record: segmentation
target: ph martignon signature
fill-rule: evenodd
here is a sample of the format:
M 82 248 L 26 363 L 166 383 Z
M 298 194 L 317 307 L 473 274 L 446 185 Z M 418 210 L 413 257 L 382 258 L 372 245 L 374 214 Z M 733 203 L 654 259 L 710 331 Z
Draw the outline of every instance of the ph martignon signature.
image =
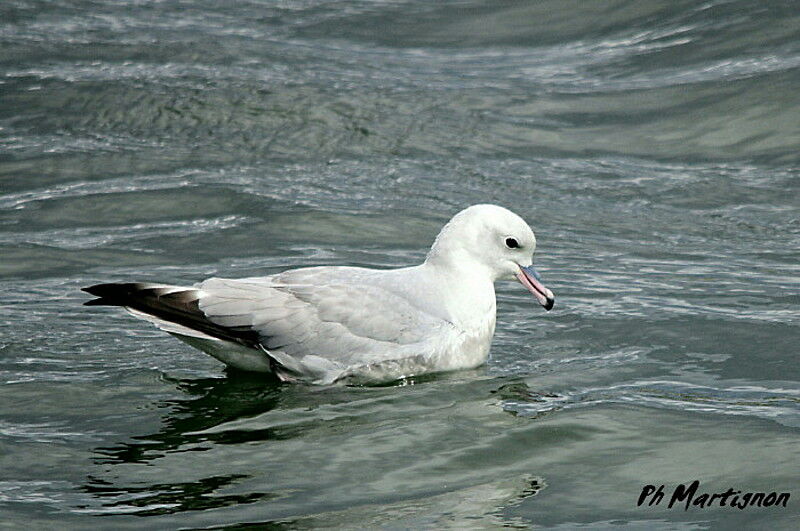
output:
M 742 510 L 749 507 L 786 507 L 791 494 L 787 492 L 780 493 L 774 492 L 744 492 L 732 488 L 720 493 L 698 493 L 700 486 L 700 480 L 695 480 L 687 486 L 683 484 L 677 485 L 669 497 L 667 508 L 671 509 L 677 503 L 685 503 L 683 510 L 687 510 L 691 507 L 704 508 L 715 506 L 736 508 Z M 646 503 L 649 506 L 658 506 L 665 500 L 665 485 L 646 485 L 642 489 L 637 502 L 637 507 Z

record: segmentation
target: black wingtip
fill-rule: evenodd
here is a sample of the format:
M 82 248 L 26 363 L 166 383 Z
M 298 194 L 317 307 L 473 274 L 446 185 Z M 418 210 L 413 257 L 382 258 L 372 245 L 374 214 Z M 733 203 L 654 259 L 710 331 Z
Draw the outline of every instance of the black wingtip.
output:
M 130 288 L 135 284 L 127 283 L 103 283 L 81 288 L 82 291 L 86 292 L 99 297 L 107 296 L 123 292 L 130 292 Z
M 130 295 L 136 291 L 137 287 L 137 283 L 103 283 L 81 288 L 81 290 L 99 298 L 82 303 L 87 306 L 107 305 L 111 306 L 118 305 L 124 305 L 125 301 L 129 299 Z
M 190 328 L 219 339 L 236 342 L 251 348 L 260 348 L 261 335 L 256 331 L 250 328 L 243 329 L 218 325 L 209 319 L 199 308 L 197 290 L 193 288 L 178 288 L 165 285 L 136 282 L 132 283 L 115 283 L 97 284 L 80 289 L 98 298 L 82 303 L 86 306 L 121 306 Z
M 93 291 L 96 286 L 88 286 L 90 287 L 86 287 L 80 288 L 82 292 L 88 293 L 92 295 L 95 295 L 95 293 L 93 293 Z

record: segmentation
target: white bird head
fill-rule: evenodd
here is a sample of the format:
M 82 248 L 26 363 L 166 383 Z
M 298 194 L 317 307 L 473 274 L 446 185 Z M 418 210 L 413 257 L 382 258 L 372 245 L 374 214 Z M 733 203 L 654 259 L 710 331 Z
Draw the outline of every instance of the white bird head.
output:
M 532 268 L 533 258 L 536 246 L 536 237 L 527 223 L 518 215 L 502 207 L 489 204 L 472 205 L 458 213 L 443 227 L 429 251 L 426 262 L 457 270 L 468 269 L 472 271 L 480 271 L 492 281 L 504 278 L 517 278 L 538 300 L 549 311 L 554 303 L 554 294 L 542 284 L 540 275 Z

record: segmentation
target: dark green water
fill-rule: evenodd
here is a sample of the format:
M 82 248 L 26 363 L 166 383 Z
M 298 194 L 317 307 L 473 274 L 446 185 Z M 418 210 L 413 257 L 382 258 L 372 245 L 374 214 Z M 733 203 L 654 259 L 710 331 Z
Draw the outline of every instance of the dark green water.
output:
M 492 529 L 502 527 L 665 529 L 797 529 L 800 523 L 800 329 L 800 9 L 791 1 L 422 2 L 296 1 L 197 2 L 8 0 L 0 4 L 0 528 L 52 529 L 213 528 L 251 523 L 260 528 Z M 209 276 L 261 275 L 303 265 L 334 264 L 392 267 L 420 262 L 440 226 L 456 211 L 479 201 L 504 205 L 530 221 L 540 239 L 536 265 L 558 297 L 555 310 L 545 314 L 519 284 L 498 284 L 498 325 L 490 362 L 479 370 L 375 388 L 281 386 L 224 371 L 220 364 L 121 312 L 84 308 L 80 287 L 96 282 L 136 279 L 191 283 Z M 667 491 L 696 479 L 709 494 L 727 490 L 791 492 L 788 507 L 636 507 L 643 486 L 664 484 Z

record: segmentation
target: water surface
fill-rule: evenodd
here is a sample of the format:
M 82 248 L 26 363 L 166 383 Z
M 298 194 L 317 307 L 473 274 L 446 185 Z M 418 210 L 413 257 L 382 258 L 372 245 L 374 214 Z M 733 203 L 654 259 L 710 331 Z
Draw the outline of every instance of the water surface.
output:
M 213 528 L 249 524 L 277 528 L 592 528 L 666 529 L 797 528 L 799 489 L 800 371 L 797 360 L 800 271 L 800 14 L 793 2 L 430 2 L 410 1 L 154 2 L 9 0 L 0 7 L 0 512 L 10 528 Z M 284 386 L 224 371 L 220 364 L 119 311 L 81 307 L 85 284 L 133 279 L 191 283 L 212 275 L 235 277 L 275 273 L 289 267 L 326 264 L 395 267 L 420 262 L 441 225 L 460 208 L 479 202 L 501 203 L 529 220 L 538 235 L 537 267 L 557 296 L 556 309 L 545 314 L 519 284 L 498 283 L 498 325 L 490 361 L 481 369 L 369 388 Z M 694 508 L 636 507 L 645 484 L 673 486 L 696 479 L 707 493 L 727 490 L 792 492 L 787 508 Z

